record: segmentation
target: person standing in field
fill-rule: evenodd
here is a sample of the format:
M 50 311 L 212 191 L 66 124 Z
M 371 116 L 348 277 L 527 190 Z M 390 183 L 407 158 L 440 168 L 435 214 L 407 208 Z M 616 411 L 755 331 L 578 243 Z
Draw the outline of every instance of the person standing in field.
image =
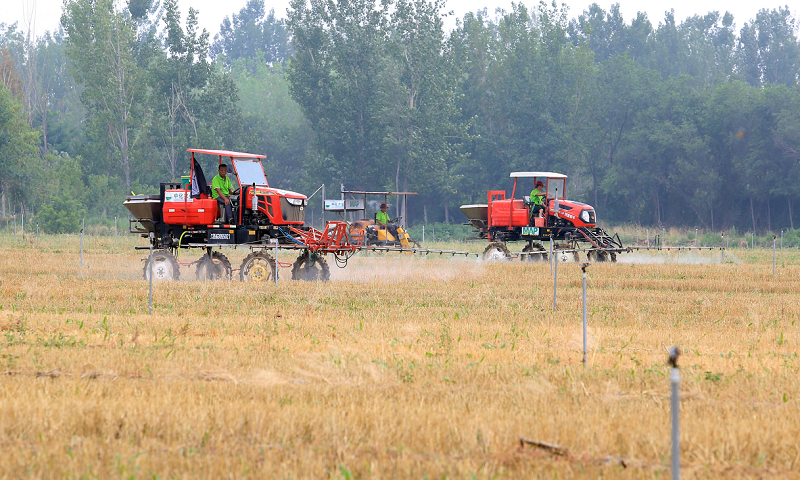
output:
M 542 181 L 537 181 L 534 188 L 531 192 L 530 197 L 530 201 L 533 206 L 531 213 L 531 218 L 542 215 L 544 211 L 543 198 L 546 194 L 544 192 L 544 185 Z
M 230 197 L 231 193 L 235 193 L 233 187 L 231 180 L 227 176 L 227 164 L 220 164 L 217 175 L 212 179 L 212 198 L 217 200 L 220 210 L 224 208 L 225 218 L 223 221 L 229 221 L 233 220 L 232 204 Z

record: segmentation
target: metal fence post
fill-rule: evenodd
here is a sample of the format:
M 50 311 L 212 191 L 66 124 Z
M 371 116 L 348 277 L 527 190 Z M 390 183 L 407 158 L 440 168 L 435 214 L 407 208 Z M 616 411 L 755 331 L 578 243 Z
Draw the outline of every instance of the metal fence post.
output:
M 278 261 L 278 245 L 279 243 L 277 238 L 273 239 L 275 244 L 275 272 L 274 270 L 275 283 L 276 287 L 278 284 L 278 270 L 279 266 Z M 311 253 L 309 251 L 309 256 L 310 258 Z M 311 259 L 308 257 L 307 261 Z
M 557 311 L 556 310 L 556 305 L 557 283 L 558 264 L 558 260 L 554 259 L 554 276 L 553 297 L 553 312 Z
M 694 246 L 697 247 L 698 235 L 698 230 L 696 227 L 696 232 Z
M 649 228 L 647 229 L 646 230 L 647 246 L 649 250 L 650 245 L 649 234 Z
M 153 251 L 152 236 L 151 238 L 149 253 L 148 269 L 149 285 L 149 315 L 153 316 L 152 315 L 153 307 L 152 309 L 153 287 L 153 270 L 152 266 L 153 256 Z M 153 234 L 151 231 L 151 237 Z
M 674 346 L 669 349 L 669 363 L 671 367 L 670 381 L 671 383 L 671 409 L 672 431 L 672 480 L 679 480 L 680 476 L 680 455 L 679 402 L 679 392 L 680 374 L 677 362 L 680 352 L 678 347 Z
M 722 263 L 724 263 L 725 259 L 725 248 L 727 247 L 722 247 L 721 262 Z M 726 234 L 722 233 L 722 240 L 725 241 L 725 235 Z
M 36 241 L 37 249 L 39 246 L 39 225 L 37 222 L 36 229 Z
M 781 230 L 781 252 L 783 249 L 783 242 L 784 232 L 785 231 Z
M 754 248 L 754 232 L 751 232 L 751 248 Z
M 24 209 L 21 214 L 21 234 L 24 241 Z
M 425 241 L 425 225 L 423 225 L 422 228 L 422 243 L 426 242 Z
M 80 265 L 82 268 L 83 262 L 83 240 L 85 225 L 85 217 L 82 221 L 82 227 L 80 231 Z
M 117 216 L 115 216 L 115 225 L 114 229 L 115 235 L 115 245 L 117 245 Z
M 665 227 L 662 226 L 662 235 L 660 240 L 660 245 L 662 248 L 665 244 L 665 238 L 666 236 L 665 231 Z
M 587 277 L 586 268 L 590 265 L 587 263 L 581 264 L 582 274 L 583 304 L 583 313 L 582 317 L 583 321 L 583 361 L 584 367 L 587 363 Z
M 775 276 L 776 270 L 776 237 L 777 236 L 773 235 L 773 276 Z

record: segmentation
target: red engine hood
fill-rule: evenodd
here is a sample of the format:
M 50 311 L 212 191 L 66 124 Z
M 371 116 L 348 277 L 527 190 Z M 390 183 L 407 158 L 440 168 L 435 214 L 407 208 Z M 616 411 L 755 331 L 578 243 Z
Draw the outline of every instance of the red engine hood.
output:
M 555 205 L 555 201 L 550 201 L 549 214 L 569 221 L 577 227 L 592 227 L 596 226 L 596 219 L 594 209 L 591 205 L 575 201 L 567 200 L 558 200 L 558 212 L 556 212 Z M 588 211 L 589 221 L 581 217 L 582 211 Z

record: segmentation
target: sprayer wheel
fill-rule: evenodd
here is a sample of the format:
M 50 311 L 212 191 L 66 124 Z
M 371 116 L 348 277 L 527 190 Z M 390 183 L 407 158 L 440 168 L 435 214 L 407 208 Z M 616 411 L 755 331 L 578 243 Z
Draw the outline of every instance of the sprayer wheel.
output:
M 526 255 L 520 255 L 521 261 L 528 262 L 534 262 L 547 261 L 548 257 L 547 253 L 540 253 L 542 254 Z M 522 253 L 530 252 L 545 252 L 546 250 L 542 244 L 538 243 L 534 243 L 531 245 L 527 245 L 523 248 Z
M 274 259 L 265 251 L 250 252 L 245 258 L 240 267 L 240 280 L 244 282 L 274 282 L 277 274 L 276 264 Z
M 604 262 L 608 261 L 608 253 L 604 251 L 600 250 L 591 250 L 587 255 L 590 261 L 598 263 Z
M 616 263 L 617 261 L 617 254 L 613 252 L 611 253 L 610 254 L 610 260 L 612 263 Z
M 558 243 L 554 245 L 554 254 L 559 261 L 563 263 L 571 261 L 580 262 L 580 257 L 576 251 L 572 251 L 570 256 L 569 250 L 574 250 L 575 247 L 569 243 Z
M 150 268 L 150 256 L 145 261 L 145 265 L 143 271 L 143 276 L 145 280 L 149 280 L 151 271 L 152 271 L 154 281 L 169 281 L 178 280 L 180 276 L 179 266 L 176 257 L 166 250 L 158 250 L 152 252 L 152 268 Z
M 214 251 L 211 256 L 205 255 L 196 262 L 196 276 L 197 280 L 208 280 L 212 281 L 224 278 L 230 280 L 232 273 L 232 269 L 230 261 L 225 255 L 220 252 Z
M 292 279 L 306 281 L 320 281 L 327 282 L 330 278 L 330 270 L 326 260 L 323 256 L 311 253 L 307 250 L 296 259 L 293 265 L 292 272 Z
M 500 242 L 491 242 L 486 248 L 483 253 L 483 257 L 482 257 L 484 261 L 496 261 L 505 260 L 509 259 L 511 255 L 508 249 L 504 243 Z

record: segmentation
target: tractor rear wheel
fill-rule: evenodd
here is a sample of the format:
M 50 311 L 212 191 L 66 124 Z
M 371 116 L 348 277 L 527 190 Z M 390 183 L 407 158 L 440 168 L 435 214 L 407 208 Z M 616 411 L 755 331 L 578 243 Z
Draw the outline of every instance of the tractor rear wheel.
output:
M 571 261 L 579 262 L 580 260 L 579 256 L 574 246 L 569 243 L 558 243 L 554 245 L 554 254 L 560 262 L 565 263 Z M 569 250 L 572 250 L 571 256 Z
M 166 250 L 158 250 L 152 252 L 152 268 L 150 264 L 150 256 L 145 261 L 145 265 L 143 271 L 143 276 L 145 280 L 150 280 L 151 272 L 155 281 L 169 281 L 178 280 L 180 276 L 179 268 L 176 257 Z
M 209 258 L 207 254 L 196 262 L 196 276 L 197 280 L 207 280 L 212 281 L 224 278 L 230 280 L 232 273 L 232 269 L 231 264 L 227 257 L 220 252 L 214 251 Z
M 312 253 L 307 250 L 301 254 L 293 264 L 292 275 L 292 280 L 313 281 L 320 281 L 327 282 L 330 278 L 330 270 L 326 260 L 323 256 Z
M 265 251 L 253 252 L 246 256 L 240 268 L 240 279 L 244 282 L 264 282 L 275 281 L 277 273 L 276 264 L 275 260 Z
M 504 243 L 500 242 L 491 242 L 486 248 L 483 253 L 483 257 L 482 257 L 484 261 L 497 261 L 510 259 L 511 255 L 508 249 Z
M 547 261 L 548 257 L 547 253 L 541 253 L 539 254 L 525 255 L 521 255 L 520 257 L 522 261 L 532 262 Z M 533 244 L 525 246 L 522 251 L 523 253 L 532 252 L 546 252 L 545 248 L 542 244 L 538 243 L 533 243 Z

